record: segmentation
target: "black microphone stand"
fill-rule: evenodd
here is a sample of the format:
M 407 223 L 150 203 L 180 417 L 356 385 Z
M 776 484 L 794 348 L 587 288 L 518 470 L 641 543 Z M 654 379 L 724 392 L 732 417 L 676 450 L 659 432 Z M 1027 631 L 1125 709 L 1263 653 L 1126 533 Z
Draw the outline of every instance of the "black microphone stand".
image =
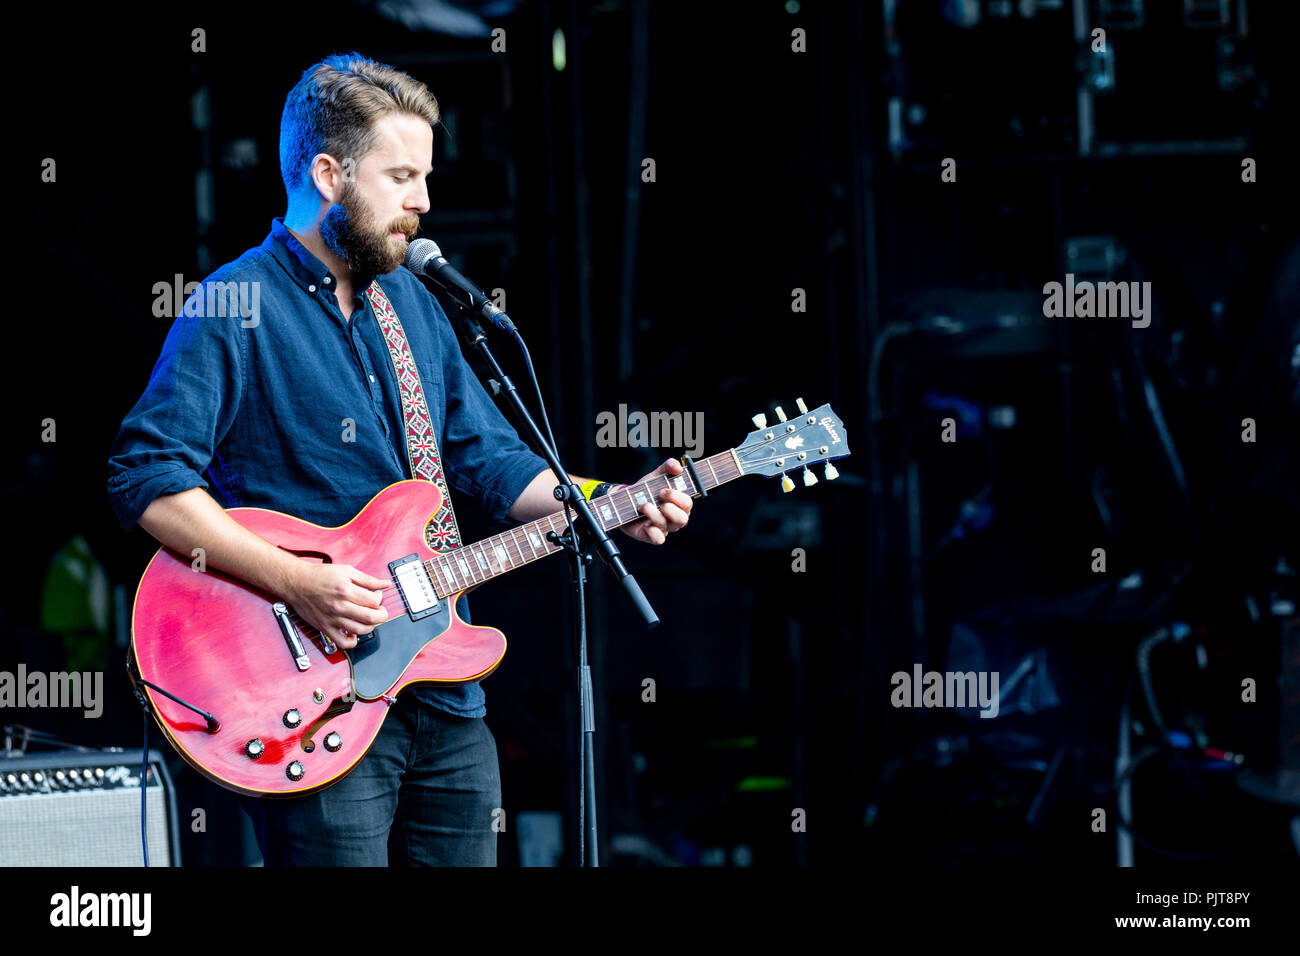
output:
M 619 549 L 594 516 L 587 501 L 560 462 L 557 448 L 544 435 L 528 411 L 513 382 L 502 370 L 488 344 L 486 335 L 471 306 L 456 301 L 460 323 L 467 341 L 484 359 L 493 376 L 487 382 L 495 395 L 503 390 L 528 429 L 534 444 L 557 477 L 556 499 L 563 502 L 567 528 L 563 535 L 548 534 L 549 540 L 565 549 L 569 557 L 574 617 L 574 639 L 578 660 L 578 695 L 580 731 L 582 738 L 579 773 L 579 858 L 583 866 L 599 866 L 594 753 L 595 715 L 590 670 L 587 654 L 585 592 L 586 566 L 592 560 L 578 531 L 579 523 L 595 545 L 595 550 L 618 579 L 649 628 L 657 626 L 660 621 L 633 576 L 624 565 Z M 527 350 L 517 329 L 510 322 L 508 327 L 527 357 Z M 528 361 L 528 369 L 536 387 L 543 416 L 545 412 L 541 391 Z M 576 525 L 570 509 L 578 515 Z

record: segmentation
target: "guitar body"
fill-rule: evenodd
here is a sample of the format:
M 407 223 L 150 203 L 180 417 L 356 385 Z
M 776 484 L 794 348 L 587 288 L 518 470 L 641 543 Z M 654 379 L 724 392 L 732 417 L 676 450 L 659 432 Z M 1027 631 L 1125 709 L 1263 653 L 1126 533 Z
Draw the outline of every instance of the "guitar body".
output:
M 413 684 L 452 685 L 479 681 L 497 668 L 506 650 L 505 636 L 497 629 L 466 624 L 453 609 L 462 591 L 441 601 L 434 612 L 415 620 L 403 611 L 396 588 L 384 591 L 390 618 L 352 649 L 328 652 L 318 632 L 294 616 L 295 629 L 309 667 L 301 670 L 275 610 L 277 599 L 217 570 L 196 571 L 189 559 L 163 547 L 155 555 L 141 579 L 133 609 L 132 650 L 138 676 L 216 717 L 220 727 L 211 733 L 204 717 L 142 684 L 160 728 L 186 761 L 218 784 L 241 793 L 259 796 L 301 796 L 331 785 L 352 770 L 371 746 L 397 693 Z M 352 520 L 340 527 L 323 527 L 268 509 L 236 508 L 226 511 L 234 520 L 269 541 L 308 560 L 348 564 L 377 577 L 393 579 L 388 563 L 413 554 L 422 562 L 432 559 L 422 531 L 444 502 L 436 484 L 409 479 L 386 487 Z

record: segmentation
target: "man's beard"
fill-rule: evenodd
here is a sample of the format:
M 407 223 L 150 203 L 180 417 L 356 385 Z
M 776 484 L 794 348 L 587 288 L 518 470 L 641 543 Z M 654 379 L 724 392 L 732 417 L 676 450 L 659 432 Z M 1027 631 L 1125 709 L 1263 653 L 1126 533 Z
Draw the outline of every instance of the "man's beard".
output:
M 419 230 L 419 218 L 411 214 L 378 227 L 370 210 L 361 198 L 355 182 L 349 181 L 344 183 L 340 201 L 328 209 L 320 228 L 321 239 L 332 251 L 346 262 L 348 266 L 356 275 L 367 279 L 376 275 L 390 273 L 404 263 L 408 243 Z M 406 242 L 402 242 L 389 235 L 395 231 L 402 231 L 406 236 Z

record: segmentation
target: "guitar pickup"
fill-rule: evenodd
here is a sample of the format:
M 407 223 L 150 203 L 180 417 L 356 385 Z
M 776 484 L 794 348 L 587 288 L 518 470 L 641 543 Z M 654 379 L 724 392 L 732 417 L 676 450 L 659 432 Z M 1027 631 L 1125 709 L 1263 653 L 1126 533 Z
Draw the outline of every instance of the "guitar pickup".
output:
M 276 602 L 272 608 L 283 636 L 299 671 L 306 671 L 311 665 L 304 646 L 295 626 L 289 616 L 286 604 L 282 602 Z
M 418 554 L 411 554 L 388 564 L 389 568 L 411 620 L 416 621 L 436 613 L 439 606 L 439 601 L 428 572 Z

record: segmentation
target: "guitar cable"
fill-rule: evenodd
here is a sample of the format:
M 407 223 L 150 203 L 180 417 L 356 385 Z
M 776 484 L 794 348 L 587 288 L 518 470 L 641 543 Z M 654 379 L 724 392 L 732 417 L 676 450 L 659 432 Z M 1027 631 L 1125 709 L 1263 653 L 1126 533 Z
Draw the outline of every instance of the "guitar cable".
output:
M 218 719 L 213 715 L 193 705 L 146 680 L 141 677 L 137 677 L 138 682 L 148 687 L 189 709 L 205 719 L 208 733 L 215 733 L 219 731 L 221 725 Z
M 146 806 L 149 747 L 149 728 L 150 702 L 138 685 L 142 684 L 189 709 L 205 719 L 208 733 L 217 733 L 221 727 L 220 722 L 214 715 L 195 706 L 145 679 L 136 672 L 130 651 L 128 650 L 126 661 L 126 668 L 133 692 L 142 711 L 143 726 L 142 743 L 142 765 L 140 778 L 141 800 L 141 833 L 143 864 L 145 868 L 149 868 L 147 841 Z
M 131 653 L 128 647 L 125 665 L 132 692 L 141 708 L 143 724 L 142 763 L 140 779 L 141 801 L 141 839 L 144 868 L 149 868 L 147 842 L 146 811 L 146 796 L 149 738 L 149 700 L 137 684 L 143 679 L 135 672 Z
M 149 715 L 147 710 L 142 712 L 143 724 L 142 768 L 140 777 L 141 799 L 141 835 L 144 867 L 149 868 L 146 820 L 146 796 L 149 747 Z

